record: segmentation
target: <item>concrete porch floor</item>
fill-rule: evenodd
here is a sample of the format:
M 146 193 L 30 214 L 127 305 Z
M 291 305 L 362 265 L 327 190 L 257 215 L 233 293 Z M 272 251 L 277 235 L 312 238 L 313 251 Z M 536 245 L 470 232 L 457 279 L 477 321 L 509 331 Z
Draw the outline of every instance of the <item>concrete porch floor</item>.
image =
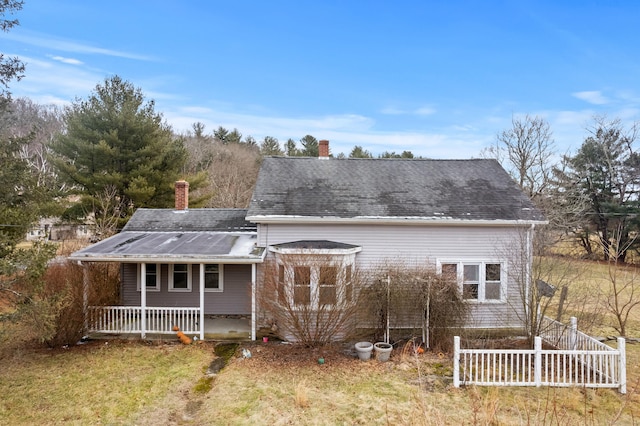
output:
M 227 318 L 217 318 L 205 317 L 205 322 L 204 326 L 205 332 L 205 340 L 249 340 L 251 337 L 251 322 L 249 319 Z
M 251 323 L 250 319 L 238 318 L 225 318 L 205 316 L 204 331 L 205 340 L 251 340 Z M 89 337 L 97 339 L 119 338 L 126 339 L 141 339 L 140 333 L 90 333 Z M 175 333 L 154 333 L 148 332 L 145 339 L 154 340 L 166 340 L 175 338 Z M 186 333 L 190 337 L 199 336 L 199 333 Z

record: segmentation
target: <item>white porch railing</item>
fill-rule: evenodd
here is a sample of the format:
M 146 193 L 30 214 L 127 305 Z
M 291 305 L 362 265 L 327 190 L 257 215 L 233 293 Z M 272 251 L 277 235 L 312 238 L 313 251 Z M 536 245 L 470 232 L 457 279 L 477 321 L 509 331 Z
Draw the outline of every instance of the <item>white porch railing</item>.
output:
M 185 333 L 198 333 L 200 329 L 199 321 L 200 317 L 200 309 L 196 307 L 145 307 L 146 327 L 143 331 L 141 318 L 142 308 L 138 306 L 103 306 L 101 307 L 89 307 L 87 313 L 87 325 L 88 332 L 109 333 L 139 333 L 166 334 L 175 333 L 172 327 L 176 325 Z
M 575 334 L 571 334 L 569 339 L 563 338 L 556 340 L 564 345 L 567 341 L 572 346 L 581 349 L 543 349 L 542 348 L 542 337 L 535 337 L 534 350 L 461 349 L 459 336 L 454 337 L 454 386 L 458 387 L 462 384 L 472 384 L 486 386 L 550 386 L 559 387 L 578 386 L 590 388 L 617 388 L 620 393 L 626 393 L 626 363 L 625 338 L 618 338 L 618 348 L 614 349 L 591 338 L 585 339 L 575 338 Z M 582 346 L 591 347 L 583 350 Z

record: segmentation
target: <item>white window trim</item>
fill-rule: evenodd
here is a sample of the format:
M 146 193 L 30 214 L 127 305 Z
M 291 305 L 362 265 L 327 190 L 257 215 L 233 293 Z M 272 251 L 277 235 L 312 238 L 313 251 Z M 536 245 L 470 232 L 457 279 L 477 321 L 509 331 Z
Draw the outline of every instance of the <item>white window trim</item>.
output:
M 308 266 L 310 269 L 310 288 L 311 310 L 319 309 L 320 291 L 320 286 L 319 279 L 321 266 L 333 266 L 337 268 L 336 301 L 337 306 L 355 302 L 354 290 L 352 286 L 352 301 L 345 301 L 346 291 L 346 267 L 352 266 L 351 277 L 353 281 L 353 270 L 355 267 L 355 253 L 342 253 L 338 254 L 332 253 L 336 257 L 329 262 L 325 262 L 326 258 L 326 254 L 319 255 L 318 259 L 315 259 L 307 253 L 304 255 L 310 258 L 307 263 L 303 264 L 288 265 L 286 260 L 284 260 L 280 257 L 280 253 L 276 253 L 276 258 L 277 264 L 284 266 L 284 287 L 286 296 L 291 307 L 298 310 L 305 309 L 307 305 L 303 305 L 295 304 L 294 297 L 294 281 L 295 277 L 294 266 Z M 329 304 L 325 306 L 335 306 L 335 304 Z
M 461 295 L 463 291 L 464 273 L 464 265 L 479 265 L 479 272 L 478 299 L 463 299 L 464 303 L 477 304 L 502 304 L 507 302 L 507 280 L 508 274 L 507 267 L 507 263 L 503 258 L 502 260 L 496 259 L 483 260 L 473 259 L 461 259 L 437 259 L 437 272 L 442 274 L 442 264 L 457 264 L 457 279 L 458 289 Z M 486 264 L 500 264 L 501 268 L 500 273 L 500 299 L 485 299 L 486 273 Z
M 146 292 L 161 292 L 161 264 L 156 263 L 156 283 L 157 285 L 153 287 L 149 287 L 147 282 L 146 287 Z M 141 265 L 139 262 L 137 265 L 137 270 L 136 274 L 137 280 L 137 291 L 140 292 L 141 290 Z M 147 265 L 150 263 L 146 263 Z
M 174 288 L 174 270 L 175 264 L 169 264 L 168 281 L 168 292 L 192 292 L 192 272 L 193 266 L 194 265 L 187 263 L 187 288 L 185 289 L 178 288 Z
M 218 280 L 219 288 L 215 289 L 214 288 L 210 288 L 210 289 L 205 287 L 204 290 L 206 292 L 216 293 L 223 292 L 224 290 L 224 265 L 222 264 L 216 264 L 214 265 L 218 265 Z M 204 268 L 204 267 L 209 264 L 213 264 L 214 263 L 209 263 L 207 264 L 203 264 L 200 266 Z M 206 272 L 204 273 L 205 281 L 206 283 Z M 203 281 L 202 285 L 204 286 L 205 284 Z

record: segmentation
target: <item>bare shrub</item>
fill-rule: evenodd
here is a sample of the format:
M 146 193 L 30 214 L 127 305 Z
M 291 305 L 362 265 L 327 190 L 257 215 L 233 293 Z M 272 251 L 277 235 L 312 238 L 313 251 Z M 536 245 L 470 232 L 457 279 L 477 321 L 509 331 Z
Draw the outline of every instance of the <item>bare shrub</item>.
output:
M 452 338 L 458 328 L 463 325 L 468 309 L 461 297 L 455 277 L 439 274 L 432 267 L 407 265 L 399 262 L 385 264 L 376 269 L 368 286 L 361 291 L 359 302 L 361 318 L 365 324 L 372 324 L 377 332 L 376 338 L 388 340 L 387 329 L 405 328 L 410 330 L 423 329 L 423 339 L 428 346 L 448 350 L 451 345 Z
M 55 334 L 46 342 L 50 345 L 57 345 L 77 342 L 83 336 L 84 320 L 84 298 L 83 275 L 82 267 L 67 261 L 66 263 L 52 266 L 48 270 L 45 278 L 47 283 L 47 292 L 51 293 L 62 292 L 67 294 L 70 299 L 68 304 L 60 309 L 55 321 Z M 109 263 L 95 263 L 87 265 L 88 278 L 91 284 L 87 289 L 87 305 L 107 305 L 117 303 L 119 298 L 119 270 L 117 264 Z
M 19 338 L 12 337 L 15 343 L 24 342 L 31 340 L 53 346 L 76 343 L 82 336 L 84 330 L 84 308 L 83 271 L 81 266 L 68 262 L 51 264 L 42 277 L 42 286 L 36 289 L 32 284 L 30 294 L 25 293 L 21 299 L 16 301 L 17 308 L 12 322 L 11 331 L 20 333 Z M 117 264 L 92 264 L 88 266 L 89 281 L 95 284 L 87 289 L 87 302 L 92 305 L 112 304 L 118 301 L 119 277 Z
M 258 290 L 257 299 L 263 313 L 281 337 L 312 347 L 347 339 L 355 329 L 356 309 L 356 294 L 362 282 L 361 274 L 351 265 L 342 265 L 329 256 L 319 255 L 287 255 L 279 259 L 266 262 L 263 271 L 262 285 Z

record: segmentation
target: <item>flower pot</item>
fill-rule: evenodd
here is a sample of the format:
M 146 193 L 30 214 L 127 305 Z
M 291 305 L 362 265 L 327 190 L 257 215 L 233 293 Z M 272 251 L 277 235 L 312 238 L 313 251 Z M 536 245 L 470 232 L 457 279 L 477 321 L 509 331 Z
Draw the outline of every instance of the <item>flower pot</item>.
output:
M 373 344 L 369 342 L 359 342 L 355 344 L 356 351 L 360 360 L 366 361 L 370 359 L 373 349 Z
M 389 360 L 393 347 L 391 344 L 383 342 L 378 342 L 374 344 L 374 347 L 376 355 L 376 359 L 380 362 L 385 362 Z

